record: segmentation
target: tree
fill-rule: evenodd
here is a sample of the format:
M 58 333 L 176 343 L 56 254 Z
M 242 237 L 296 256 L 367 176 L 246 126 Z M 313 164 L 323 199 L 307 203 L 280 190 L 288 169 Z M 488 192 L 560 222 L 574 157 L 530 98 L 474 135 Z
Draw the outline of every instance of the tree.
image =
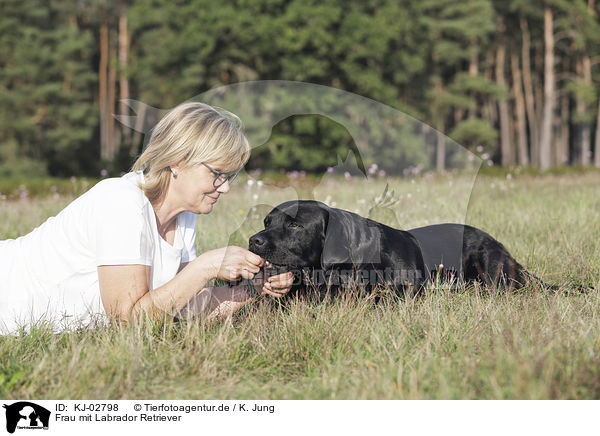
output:
M 483 43 L 494 30 L 494 12 L 488 0 L 473 0 L 457 3 L 450 0 L 428 0 L 423 3 L 422 20 L 426 26 L 431 43 L 430 90 L 427 97 L 430 102 L 430 116 L 436 129 L 441 132 L 445 131 L 450 123 L 455 125 L 454 129 L 450 132 L 450 136 L 464 145 L 484 145 L 491 147 L 487 142 L 490 137 L 497 137 L 494 128 L 487 122 L 478 118 L 478 108 L 481 104 L 481 100 L 492 94 L 498 94 L 500 88 L 479 74 L 479 60 Z M 444 169 L 445 152 L 439 148 L 444 144 L 443 140 L 438 140 L 437 169 Z M 468 63 L 468 71 L 460 67 Z M 453 120 L 448 119 L 449 114 L 454 114 Z M 464 120 L 466 113 L 469 119 Z
M 0 22 L 0 89 L 0 135 L 0 146 L 5 161 L 27 158 L 43 162 L 51 173 L 57 175 L 81 174 L 95 170 L 94 163 L 97 159 L 97 149 L 89 146 L 93 143 L 93 132 L 97 122 L 97 109 L 92 105 L 94 85 L 98 79 L 92 68 L 93 36 L 79 16 L 71 1 L 59 0 L 49 3 L 41 3 L 35 0 L 19 1 L 5 0 L 3 4 L 3 16 Z
M 544 45 L 545 49 L 544 62 L 544 101 L 540 140 L 540 146 L 539 165 L 542 170 L 547 170 L 552 163 L 551 155 L 553 136 L 553 131 L 555 104 L 556 97 L 555 92 L 555 80 L 554 65 L 555 61 L 554 46 L 554 12 L 551 6 L 547 2 L 544 6 Z

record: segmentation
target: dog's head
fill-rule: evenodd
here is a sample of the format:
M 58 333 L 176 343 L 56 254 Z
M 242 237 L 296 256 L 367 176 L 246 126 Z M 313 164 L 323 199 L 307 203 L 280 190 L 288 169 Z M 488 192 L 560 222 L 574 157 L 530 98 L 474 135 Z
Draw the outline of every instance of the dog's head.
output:
M 380 229 L 376 223 L 353 213 L 330 207 L 321 202 L 309 200 L 284 202 L 273 209 L 264 219 L 265 229 L 249 238 L 249 250 L 261 256 L 274 265 L 293 267 L 311 267 L 327 269 L 335 265 L 357 265 L 380 263 Z
M 294 267 L 315 266 L 319 265 L 328 218 L 328 214 L 326 210 L 327 205 L 314 201 L 288 201 L 277 206 L 267 214 L 264 220 L 265 229 L 257 233 L 249 238 L 249 250 L 261 256 L 274 265 Z

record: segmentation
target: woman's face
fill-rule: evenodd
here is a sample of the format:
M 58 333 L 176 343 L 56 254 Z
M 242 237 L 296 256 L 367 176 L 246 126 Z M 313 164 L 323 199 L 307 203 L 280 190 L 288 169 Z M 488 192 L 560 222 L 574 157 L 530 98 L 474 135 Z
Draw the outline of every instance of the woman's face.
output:
M 230 183 L 227 181 L 215 189 L 214 183 L 215 176 L 207 166 L 199 163 L 183 168 L 178 165 L 172 167 L 172 171 L 178 174 L 176 178 L 171 178 L 171 184 L 170 189 L 171 193 L 185 210 L 198 214 L 206 214 L 210 213 L 222 194 L 226 194 L 230 189 Z M 213 164 L 208 163 L 215 171 L 224 172 L 235 171 L 217 163 Z

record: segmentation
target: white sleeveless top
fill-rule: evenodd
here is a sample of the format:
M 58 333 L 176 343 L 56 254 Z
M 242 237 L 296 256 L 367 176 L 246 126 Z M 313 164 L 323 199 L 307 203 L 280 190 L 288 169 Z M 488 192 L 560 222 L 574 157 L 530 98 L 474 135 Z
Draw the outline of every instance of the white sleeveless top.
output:
M 50 217 L 41 225 L 25 236 L 0 242 L 0 334 L 12 333 L 23 325 L 45 321 L 51 322 L 56 332 L 86 324 L 95 319 L 105 320 L 99 288 L 97 267 L 101 265 L 123 265 L 138 264 L 151 266 L 150 291 L 162 285 L 175 276 L 181 263 L 189 262 L 195 258 L 196 214 L 185 212 L 178 215 L 174 242 L 171 246 L 158 233 L 155 214 L 150 202 L 139 187 L 144 182 L 142 172 L 137 172 L 103 180 L 71 203 L 55 217 Z

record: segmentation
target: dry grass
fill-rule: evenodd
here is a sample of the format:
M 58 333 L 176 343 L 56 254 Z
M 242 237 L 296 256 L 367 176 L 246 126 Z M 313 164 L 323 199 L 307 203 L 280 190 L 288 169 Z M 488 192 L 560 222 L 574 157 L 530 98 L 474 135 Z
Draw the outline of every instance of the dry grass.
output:
M 375 199 L 385 189 L 383 182 L 327 181 L 316 187 L 313 196 L 351 210 L 366 215 L 370 212 L 385 222 L 404 228 L 444 221 L 464 221 L 479 226 L 503 242 L 520 262 L 547 281 L 564 285 L 561 292 L 545 292 L 533 288 L 510 294 L 471 288 L 452 291 L 443 286 L 431 286 L 425 297 L 402 302 L 390 297 L 375 305 L 370 298 L 349 298 L 317 303 L 309 300 L 294 300 L 283 306 L 267 297 L 232 320 L 207 326 L 201 319 L 188 322 L 146 322 L 122 328 L 103 328 L 56 335 L 42 328 L 21 337 L 0 337 L 0 396 L 7 398 L 78 398 L 96 399 L 143 398 L 396 399 L 600 399 L 600 298 L 597 292 L 582 294 L 571 292 L 571 281 L 600 285 L 599 173 L 575 175 L 478 179 L 472 194 L 469 177 L 451 176 L 391 182 L 397 202 L 371 210 Z M 198 218 L 198 250 L 221 246 L 236 238 L 242 243 L 247 234 L 260 228 L 261 208 L 251 212 L 251 204 L 274 204 L 295 197 L 294 190 L 241 185 L 222 200 L 213 214 Z M 68 199 L 60 201 L 39 200 L 32 203 L 7 202 L 0 204 L 0 235 L 11 238 L 25 233 L 65 206 Z M 468 213 L 461 209 L 466 194 Z

